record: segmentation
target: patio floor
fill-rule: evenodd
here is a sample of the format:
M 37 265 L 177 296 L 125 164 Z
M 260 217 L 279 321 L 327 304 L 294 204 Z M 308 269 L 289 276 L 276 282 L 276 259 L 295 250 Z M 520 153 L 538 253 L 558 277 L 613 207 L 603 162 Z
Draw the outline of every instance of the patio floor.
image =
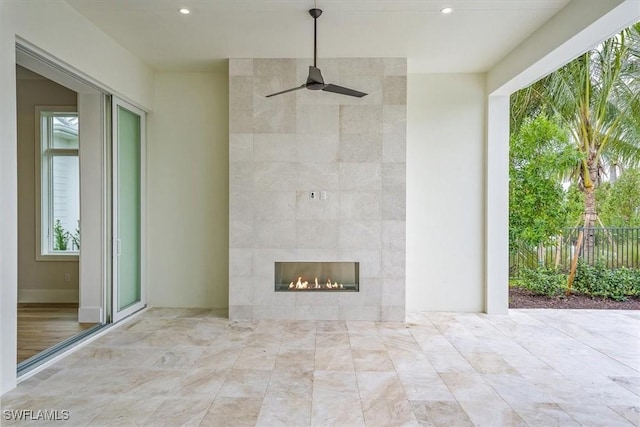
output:
M 27 424 L 8 420 L 7 414 L 38 416 L 38 411 L 59 411 L 58 416 L 68 414 L 69 422 L 56 421 L 54 425 L 133 425 L 170 426 L 184 425 L 390 426 L 396 425 L 497 426 L 619 426 L 640 425 L 640 311 L 554 310 L 511 310 L 508 316 L 460 313 L 421 313 L 409 315 L 406 323 L 278 321 L 243 322 L 229 321 L 220 312 L 192 309 L 150 309 L 25 381 L 2 397 L 2 425 L 47 425 L 38 420 Z

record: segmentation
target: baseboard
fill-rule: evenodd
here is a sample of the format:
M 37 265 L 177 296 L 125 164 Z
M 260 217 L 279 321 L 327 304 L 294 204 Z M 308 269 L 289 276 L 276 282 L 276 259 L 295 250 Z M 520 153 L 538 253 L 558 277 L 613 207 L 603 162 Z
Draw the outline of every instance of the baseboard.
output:
M 102 323 L 102 309 L 99 307 L 80 307 L 78 310 L 78 323 Z
M 79 303 L 79 294 L 78 290 L 63 290 L 41 289 L 18 289 L 18 303 Z

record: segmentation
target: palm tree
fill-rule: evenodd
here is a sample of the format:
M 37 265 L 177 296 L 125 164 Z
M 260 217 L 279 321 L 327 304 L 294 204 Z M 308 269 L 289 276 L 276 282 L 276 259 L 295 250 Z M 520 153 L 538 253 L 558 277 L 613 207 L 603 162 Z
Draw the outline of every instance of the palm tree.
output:
M 586 229 L 594 227 L 598 220 L 595 195 L 595 190 L 601 182 L 607 164 L 636 164 L 640 158 L 640 23 L 636 23 L 524 90 L 513 99 L 523 104 L 511 109 L 515 114 L 511 125 L 517 125 L 523 120 L 519 116 L 542 111 L 546 111 L 558 120 L 570 133 L 580 160 L 565 174 L 577 180 L 578 187 L 584 194 L 583 224 Z

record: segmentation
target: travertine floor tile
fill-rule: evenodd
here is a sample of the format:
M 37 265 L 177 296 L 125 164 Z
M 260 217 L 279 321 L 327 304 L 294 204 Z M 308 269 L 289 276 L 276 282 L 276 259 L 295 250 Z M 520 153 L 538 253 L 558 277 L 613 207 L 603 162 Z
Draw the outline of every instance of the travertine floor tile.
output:
M 456 399 L 437 373 L 411 373 L 406 371 L 402 371 L 398 373 L 401 383 L 409 400 L 424 400 L 447 401 L 453 401 Z
M 312 404 L 312 414 L 311 425 L 315 427 L 333 426 L 338 427 L 351 426 L 356 427 L 365 425 L 360 399 L 349 398 L 333 395 L 335 396 L 323 396 L 313 399 Z
M 278 347 L 264 347 L 252 346 L 244 349 L 240 354 L 234 366 L 234 369 L 251 369 L 272 370 L 275 365 L 276 359 L 278 355 Z
M 310 424 L 311 416 L 312 399 L 308 396 L 304 398 L 265 398 L 258 417 L 257 425 L 270 426 L 306 426 Z
M 271 374 L 271 370 L 231 369 L 217 395 L 223 397 L 241 397 L 264 398 L 265 392 L 267 388 Z
M 410 402 L 407 400 L 392 400 L 381 399 L 377 400 L 362 400 L 362 407 L 366 426 L 376 426 L 385 427 L 398 426 L 419 426 L 418 422 L 413 412 Z
M 488 426 L 640 426 L 640 346 L 634 345 L 640 332 L 640 312 L 511 310 L 509 315 L 497 316 L 460 313 L 409 313 L 407 322 L 228 321 L 217 311 L 199 309 L 151 309 L 19 384 L 17 388 L 1 397 L 2 411 L 69 411 L 71 426 L 143 425 L 232 425 L 357 426 L 361 425 Z M 34 425 L 5 418 L 3 413 L 2 425 Z
M 103 427 L 112 426 L 116 427 L 128 424 L 133 425 L 142 425 L 154 412 L 162 404 L 162 398 L 147 398 L 141 399 L 138 397 L 121 397 L 115 399 L 101 410 L 96 417 L 92 419 L 89 425 Z M 77 422 L 77 419 L 72 422 Z
M 394 371 L 394 366 L 386 350 L 373 350 L 353 349 L 352 354 L 354 366 L 356 371 Z
M 528 425 L 535 426 L 579 426 L 580 424 L 556 403 L 519 403 L 512 405 L 514 409 Z
M 505 402 L 499 399 L 489 401 L 463 401 L 459 402 L 463 409 L 475 426 L 481 426 L 520 427 L 526 427 L 527 425 L 517 413 Z
M 407 396 L 397 375 L 395 372 L 356 372 L 359 392 L 362 400 L 376 400 L 380 399 L 395 400 L 406 400 Z
M 489 402 L 501 398 L 489 384 L 482 375 L 477 374 L 459 373 L 441 373 L 440 376 L 455 397 L 459 401 L 484 401 Z
M 266 398 L 279 398 L 302 399 L 311 399 L 313 394 L 313 370 L 288 370 L 284 371 L 274 371 L 271 376 L 266 393 Z
M 204 350 L 202 347 L 178 347 L 170 349 L 166 349 L 166 351 L 161 351 L 159 357 L 153 357 L 149 363 L 152 368 L 169 368 L 188 369 L 193 367 L 198 360 L 202 357 Z
M 295 371 L 300 370 L 313 370 L 315 365 L 315 350 L 307 350 L 295 349 L 287 347 L 281 347 L 275 362 L 275 371 L 284 371 L 291 370 Z
M 587 425 L 597 427 L 609 427 L 628 426 L 630 422 L 605 405 L 578 405 L 562 404 L 559 406 L 579 423 L 583 425 Z M 640 422 L 640 417 L 638 417 L 637 422 Z
M 636 406 L 628 406 L 610 405 L 609 408 L 615 412 L 636 427 L 640 426 L 640 405 Z
M 182 397 L 208 397 L 212 399 L 216 396 L 226 379 L 228 374 L 228 370 L 218 370 L 206 369 L 193 369 L 188 371 L 185 376 L 181 379 L 172 393 L 172 395 Z
M 313 399 L 332 401 L 344 399 L 359 399 L 359 395 L 355 372 L 325 371 L 316 371 L 314 372 L 313 385 Z
M 473 427 L 473 424 L 466 413 L 457 401 L 410 401 L 415 415 L 420 425 L 429 426 L 467 427 Z
M 161 401 L 160 405 L 157 409 L 146 421 L 144 425 L 151 427 L 159 427 L 164 426 L 168 427 L 181 426 L 195 426 L 199 425 L 213 402 L 213 398 L 206 399 L 206 398 L 189 399 L 181 398 L 168 398 Z
M 221 426 L 233 427 L 237 426 L 240 427 L 255 426 L 262 406 L 263 398 L 227 397 L 217 397 L 210 406 L 200 424 L 203 427 L 220 425 Z
M 315 355 L 315 369 L 325 371 L 354 371 L 354 364 L 350 348 L 339 347 L 335 348 L 327 346 L 328 347 L 317 348 Z
M 237 361 L 242 351 L 243 347 L 242 345 L 236 343 L 232 343 L 228 345 L 222 345 L 210 346 L 205 348 L 201 357 L 195 362 L 194 367 L 199 368 L 222 369 L 229 369 L 233 367 Z

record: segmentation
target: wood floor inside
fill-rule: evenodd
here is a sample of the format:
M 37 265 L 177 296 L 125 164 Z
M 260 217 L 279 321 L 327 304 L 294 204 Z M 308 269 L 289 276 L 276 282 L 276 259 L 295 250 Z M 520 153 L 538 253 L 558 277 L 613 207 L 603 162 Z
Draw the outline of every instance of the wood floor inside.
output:
M 17 364 L 95 325 L 95 323 L 78 323 L 77 313 L 78 309 L 77 304 L 18 304 L 17 335 Z

